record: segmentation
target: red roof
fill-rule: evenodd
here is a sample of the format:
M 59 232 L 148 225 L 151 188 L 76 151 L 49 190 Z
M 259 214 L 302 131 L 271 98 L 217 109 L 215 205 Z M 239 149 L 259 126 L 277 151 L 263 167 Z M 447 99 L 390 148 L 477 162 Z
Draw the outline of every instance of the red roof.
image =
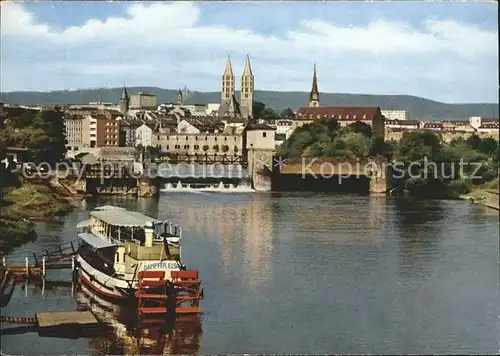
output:
M 368 120 L 372 120 L 380 110 L 379 107 L 302 107 L 297 110 L 297 116 L 305 116 L 307 117 L 311 116 L 314 118 L 318 117 L 318 114 L 321 117 L 325 117 L 342 116 L 338 118 L 341 120 L 345 119 L 354 120 L 364 119 Z M 363 118 L 363 115 L 366 115 L 366 118 Z M 349 118 L 346 116 L 349 115 Z

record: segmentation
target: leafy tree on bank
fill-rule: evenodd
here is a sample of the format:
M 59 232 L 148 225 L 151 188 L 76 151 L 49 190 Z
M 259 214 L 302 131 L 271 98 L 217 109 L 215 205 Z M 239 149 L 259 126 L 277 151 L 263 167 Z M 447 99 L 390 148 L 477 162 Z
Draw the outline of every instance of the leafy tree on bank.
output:
M 37 111 L 19 108 L 9 109 L 5 117 L 5 127 L 0 132 L 0 145 L 7 147 L 19 147 L 26 148 L 33 153 L 33 157 L 36 162 L 46 162 L 53 164 L 63 159 L 66 151 L 66 147 L 65 128 L 63 112 L 57 109 Z
M 384 156 L 404 173 L 398 178 L 403 187 L 412 194 L 419 196 L 443 197 L 467 192 L 473 184 L 481 184 L 497 179 L 499 170 L 499 155 L 498 142 L 491 138 L 481 138 L 475 135 L 467 139 L 456 139 L 449 143 L 442 142 L 441 137 L 433 132 L 423 131 L 415 131 L 405 132 L 400 141 L 386 141 L 372 136 L 372 132 L 369 126 L 361 123 L 352 124 L 342 128 L 335 119 L 321 119 L 296 129 L 280 148 L 277 154 L 286 157 L 329 157 L 351 159 L 373 157 L 380 155 Z M 479 163 L 480 170 L 475 172 Z M 480 178 L 472 177 L 473 173 Z
M 270 108 L 266 108 L 265 104 L 261 103 L 262 102 L 255 101 L 252 108 L 253 112 L 253 119 L 256 120 L 260 119 L 271 120 L 279 119 L 280 117 L 279 113 Z
M 264 103 L 258 101 L 254 101 L 253 103 L 252 110 L 253 117 L 254 119 L 258 119 L 262 117 L 265 109 L 265 104 L 262 104 Z
M 280 113 L 280 118 L 285 119 L 293 119 L 295 116 L 294 111 L 290 108 L 284 108 Z

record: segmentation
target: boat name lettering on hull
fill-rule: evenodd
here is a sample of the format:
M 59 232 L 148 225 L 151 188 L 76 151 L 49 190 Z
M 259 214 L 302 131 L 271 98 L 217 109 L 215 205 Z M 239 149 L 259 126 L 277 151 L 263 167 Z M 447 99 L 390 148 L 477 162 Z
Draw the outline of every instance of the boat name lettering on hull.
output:
M 145 265 L 144 264 L 143 271 L 144 271 L 160 269 L 177 269 L 178 267 L 179 266 L 175 263 L 171 262 L 156 262 L 158 263 L 153 263 Z

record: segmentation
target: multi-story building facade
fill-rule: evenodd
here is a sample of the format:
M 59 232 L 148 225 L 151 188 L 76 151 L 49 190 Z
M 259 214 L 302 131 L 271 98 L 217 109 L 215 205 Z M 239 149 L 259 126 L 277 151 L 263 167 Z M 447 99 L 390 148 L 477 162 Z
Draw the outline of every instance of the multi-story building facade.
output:
M 284 135 L 287 140 L 293 132 L 293 120 L 283 119 L 281 120 L 277 120 L 276 125 L 276 134 L 279 135 Z
M 246 130 L 246 149 L 256 149 L 275 150 L 276 146 L 275 135 L 276 129 L 267 125 L 263 124 L 256 124 L 249 126 Z
M 337 120 L 342 128 L 343 127 L 357 122 L 361 122 L 371 126 L 375 137 L 384 139 L 385 129 L 385 121 L 384 117 L 381 113 L 379 107 L 303 107 L 298 109 L 296 118 L 292 119 L 294 131 L 298 127 L 311 123 L 319 119 L 329 118 Z
M 164 133 L 160 132 L 154 134 L 154 140 L 153 144 L 159 148 L 161 152 L 177 154 L 202 155 L 206 154 L 211 155 L 222 155 L 241 156 L 243 151 L 243 142 L 242 135 L 227 135 L 219 133 L 201 134 L 192 134 Z
M 136 131 L 136 140 L 135 144 L 136 146 L 141 145 L 144 147 L 153 146 L 153 129 L 147 124 L 143 124 L 137 128 Z
M 443 123 L 433 122 L 422 122 L 420 128 L 424 130 L 435 131 L 442 131 L 443 129 Z
M 382 115 L 388 120 L 410 120 L 410 116 L 407 110 L 399 109 L 385 109 L 381 110 Z
M 136 132 L 137 128 L 144 124 L 144 121 L 131 117 L 132 118 L 127 118 L 120 120 L 120 146 L 130 147 L 134 147 L 136 143 Z
M 119 147 L 120 143 L 120 120 L 116 120 L 110 119 L 102 115 L 95 115 L 96 131 L 96 147 Z
M 147 93 L 139 92 L 141 93 L 134 94 L 130 96 L 130 109 L 156 109 L 157 107 L 157 103 L 156 96 L 155 94 Z
M 471 126 L 475 128 L 475 129 L 479 129 L 479 127 L 487 125 L 486 126 L 493 124 L 497 124 L 500 122 L 499 119 L 500 118 L 494 118 L 474 117 L 470 117 L 469 121 Z
M 66 115 L 64 120 L 65 122 L 66 139 L 67 141 L 66 147 L 68 151 L 77 151 L 84 147 L 89 147 L 90 141 L 90 121 L 88 117 L 80 115 Z
M 418 129 L 420 126 L 420 122 L 417 120 L 409 120 L 391 119 L 387 119 L 387 116 L 384 123 L 386 131 L 389 131 L 394 129 L 411 130 Z

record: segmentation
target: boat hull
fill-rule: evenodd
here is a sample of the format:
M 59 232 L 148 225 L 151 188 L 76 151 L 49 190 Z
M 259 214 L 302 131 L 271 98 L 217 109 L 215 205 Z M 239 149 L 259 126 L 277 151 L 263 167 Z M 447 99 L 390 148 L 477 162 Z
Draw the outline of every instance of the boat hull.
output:
M 77 255 L 77 260 L 79 267 L 79 275 L 82 282 L 94 292 L 98 293 L 100 296 L 115 300 L 134 300 L 134 288 L 132 284 L 122 279 L 115 278 L 100 271 L 91 266 L 81 255 Z

